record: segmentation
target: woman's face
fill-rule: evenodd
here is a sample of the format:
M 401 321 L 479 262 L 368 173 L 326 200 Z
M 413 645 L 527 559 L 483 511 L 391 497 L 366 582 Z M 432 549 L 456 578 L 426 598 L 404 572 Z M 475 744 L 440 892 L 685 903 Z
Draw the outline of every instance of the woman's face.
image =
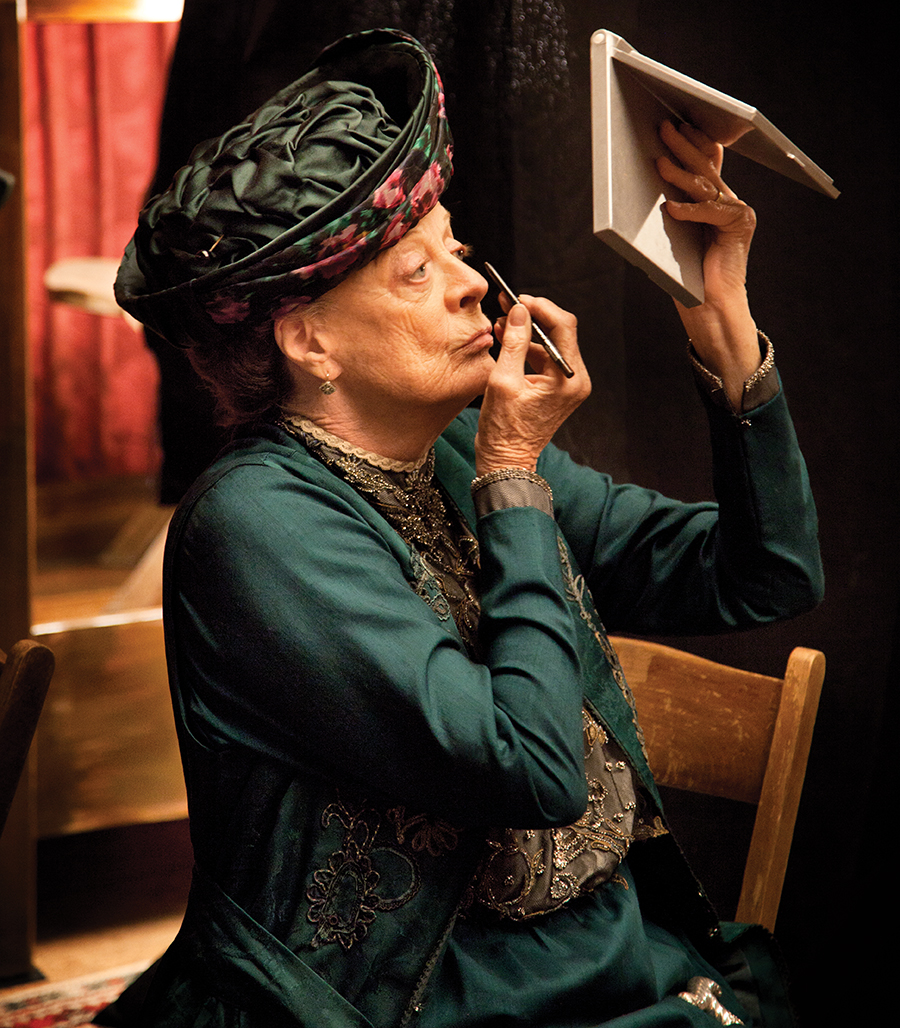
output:
M 335 386 L 361 413 L 367 408 L 374 412 L 404 404 L 407 410 L 412 406 L 448 409 L 448 421 L 484 389 L 494 363 L 489 351 L 493 341 L 490 322 L 479 307 L 488 287 L 484 278 L 463 261 L 468 249 L 453 237 L 448 211 L 438 205 L 396 244 L 329 292 L 325 310 L 318 320 L 317 333 L 340 369 Z

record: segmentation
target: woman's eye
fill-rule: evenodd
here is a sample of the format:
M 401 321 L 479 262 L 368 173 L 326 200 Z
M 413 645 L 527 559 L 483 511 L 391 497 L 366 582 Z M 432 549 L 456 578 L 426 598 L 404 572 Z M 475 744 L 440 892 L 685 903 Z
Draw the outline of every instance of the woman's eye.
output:
M 468 244 L 459 244 L 452 249 L 452 253 L 460 260 L 464 261 L 471 257 L 473 250 L 472 246 Z
M 414 269 L 409 277 L 415 280 L 424 278 L 427 272 L 427 263 L 424 263 Z

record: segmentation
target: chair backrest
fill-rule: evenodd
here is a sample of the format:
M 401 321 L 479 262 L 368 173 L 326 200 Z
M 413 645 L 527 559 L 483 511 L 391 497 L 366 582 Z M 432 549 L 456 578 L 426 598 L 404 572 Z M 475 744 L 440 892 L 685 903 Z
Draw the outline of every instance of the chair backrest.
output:
M 786 870 L 825 669 L 824 653 L 799 646 L 790 653 L 784 678 L 774 678 L 730 667 L 661 644 L 620 637 L 611 638 L 633 692 L 656 781 L 666 786 L 756 804 L 757 811 L 735 920 L 774 928 Z
M 3 830 L 44 702 L 54 668 L 54 655 L 48 647 L 28 639 L 15 643 L 8 656 L 0 652 L 0 751 L 0 833 Z

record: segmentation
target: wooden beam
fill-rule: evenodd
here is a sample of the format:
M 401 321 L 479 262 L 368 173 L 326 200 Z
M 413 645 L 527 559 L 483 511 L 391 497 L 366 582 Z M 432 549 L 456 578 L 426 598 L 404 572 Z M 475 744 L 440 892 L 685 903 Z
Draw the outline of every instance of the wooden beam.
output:
M 3 511 L 0 527 L 0 646 L 5 651 L 30 633 L 30 586 L 34 552 L 32 451 L 29 408 L 30 382 L 26 325 L 24 181 L 19 27 L 17 5 L 13 0 L 0 0 L 0 167 L 16 179 L 11 192 L 0 212 L 0 353 L 0 503 Z M 0 842 L 0 977 L 28 976 L 30 970 L 35 918 L 35 818 L 33 764 L 27 766 Z
M 33 497 L 29 405 L 29 366 L 27 348 L 25 274 L 25 238 L 19 36 L 15 4 L 7 0 L 0 1 L 0 168 L 14 177 L 13 189 L 0 211 L 0 339 L 0 494 L 3 498 L 3 515 L 0 539 L 0 648 L 8 650 L 15 641 L 28 635 L 30 627 L 29 597 L 32 562 L 32 537 Z

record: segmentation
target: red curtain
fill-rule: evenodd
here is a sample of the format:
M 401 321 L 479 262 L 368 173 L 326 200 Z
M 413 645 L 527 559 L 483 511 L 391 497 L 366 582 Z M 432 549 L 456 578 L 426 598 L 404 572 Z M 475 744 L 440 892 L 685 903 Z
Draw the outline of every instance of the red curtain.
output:
M 28 221 L 29 316 L 34 378 L 36 470 L 38 481 L 155 473 L 159 458 L 156 425 L 157 367 L 140 334 L 122 319 L 91 314 L 49 300 L 43 283 L 45 270 L 60 258 L 90 256 L 119 257 L 131 236 L 156 160 L 156 141 L 170 55 L 177 33 L 177 24 L 27 24 L 25 33 L 26 173 Z

